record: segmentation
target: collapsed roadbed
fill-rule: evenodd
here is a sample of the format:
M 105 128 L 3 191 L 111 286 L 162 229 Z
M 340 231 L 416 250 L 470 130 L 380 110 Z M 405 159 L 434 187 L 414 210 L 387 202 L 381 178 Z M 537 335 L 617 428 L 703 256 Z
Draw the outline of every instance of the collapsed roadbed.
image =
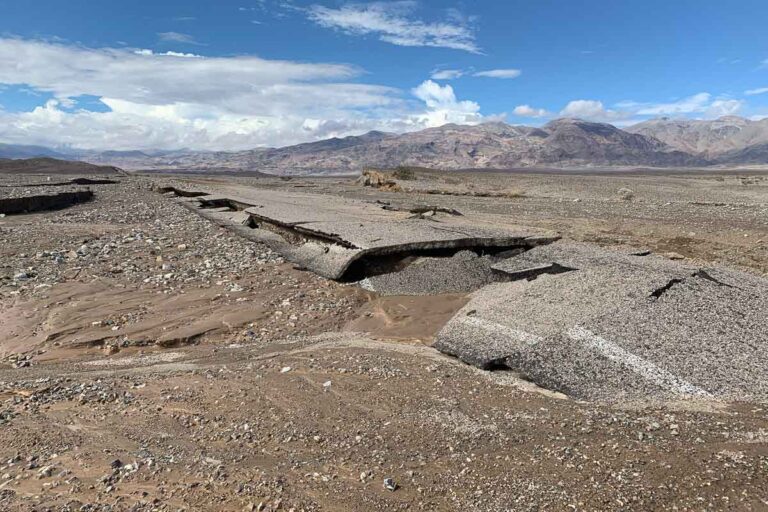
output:
M 86 186 L 119 184 L 120 182 L 115 180 L 103 178 L 95 178 L 79 177 L 68 181 L 58 182 L 45 181 L 37 183 L 20 184 L 4 185 L 0 185 L 0 188 L 27 188 L 50 187 L 54 187 L 74 185 L 82 185 Z
M 30 213 L 41 211 L 56 210 L 66 208 L 73 205 L 90 201 L 94 196 L 93 192 L 89 190 L 79 190 L 81 191 L 62 192 L 54 194 L 25 196 L 0 199 L 0 214 L 4 214 L 8 215 Z
M 298 265 L 330 279 L 358 282 L 363 287 L 383 295 L 411 295 L 461 292 L 472 293 L 471 298 L 439 331 L 434 348 L 484 370 L 512 370 L 541 387 L 582 399 L 607 401 L 687 398 L 768 402 L 768 325 L 768 280 L 744 272 L 685 264 L 643 251 L 627 252 L 603 249 L 593 245 L 561 241 L 555 234 L 510 225 L 474 213 L 404 208 L 325 195 L 253 189 L 239 195 L 167 189 L 181 204 L 245 237 L 267 244 Z
M 356 281 L 369 276 L 388 272 L 398 267 L 404 258 L 416 256 L 450 256 L 464 249 L 491 254 L 518 249 L 525 250 L 559 239 L 554 233 L 515 226 L 498 226 L 473 217 L 458 216 L 450 213 L 434 212 L 433 216 L 412 215 L 407 211 L 394 211 L 377 204 L 325 195 L 253 189 L 242 197 L 164 187 L 159 192 L 174 195 L 180 203 L 215 222 L 234 230 L 243 236 L 269 245 L 289 260 L 326 278 L 345 281 Z
M 768 325 L 768 280 L 750 274 L 719 268 L 703 268 L 676 262 L 654 255 L 628 254 L 583 244 L 561 242 L 544 247 L 539 247 L 493 266 L 495 271 L 508 276 L 510 282 L 492 284 L 477 291 L 470 302 L 451 319 L 438 335 L 435 348 L 480 368 L 512 370 L 543 387 L 581 398 L 613 401 L 654 398 L 664 399 L 689 398 L 768 401 Z

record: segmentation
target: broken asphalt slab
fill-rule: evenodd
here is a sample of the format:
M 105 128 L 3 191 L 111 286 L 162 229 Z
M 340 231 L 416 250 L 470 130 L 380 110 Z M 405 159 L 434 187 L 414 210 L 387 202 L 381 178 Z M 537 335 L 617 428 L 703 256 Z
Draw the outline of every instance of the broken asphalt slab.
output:
M 415 255 L 450 254 L 463 249 L 491 252 L 520 248 L 526 249 L 557 240 L 558 236 L 546 230 L 507 225 L 489 217 L 470 214 L 459 216 L 438 212 L 429 218 L 414 217 L 410 212 L 384 210 L 380 206 L 359 200 L 326 195 L 230 186 L 217 190 L 184 190 L 168 187 L 159 190 L 174 193 L 181 203 L 223 226 L 229 227 L 243 236 L 268 244 L 289 260 L 322 276 L 333 279 L 349 279 L 366 277 L 370 266 L 380 264 L 383 259 L 395 259 Z
M 18 197 L 8 197 L 0 198 L 0 214 L 6 215 L 32 213 L 34 212 L 63 209 L 76 204 L 87 202 L 92 200 L 94 196 L 93 192 L 89 190 L 67 190 L 49 194 L 31 195 L 25 195 Z
M 601 249 L 591 245 L 562 242 L 539 247 L 495 265 L 493 269 L 511 281 L 492 284 L 475 292 L 471 301 L 450 320 L 437 336 L 435 348 L 483 369 L 512 369 L 540 386 L 579 398 L 611 401 L 641 399 L 670 399 L 684 397 L 766 401 L 768 397 L 768 281 L 754 275 L 717 268 L 700 268 L 673 262 L 657 256 L 638 256 Z

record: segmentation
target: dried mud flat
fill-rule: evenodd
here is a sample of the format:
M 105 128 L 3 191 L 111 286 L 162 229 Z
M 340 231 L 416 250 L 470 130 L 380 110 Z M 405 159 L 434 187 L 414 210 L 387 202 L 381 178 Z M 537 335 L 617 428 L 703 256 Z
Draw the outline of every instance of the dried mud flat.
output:
M 63 210 L 0 218 L 0 395 L 0 509 L 7 510 L 631 510 L 768 510 L 768 417 L 764 404 L 703 401 L 607 404 L 581 402 L 536 387 L 509 372 L 483 372 L 429 348 L 435 333 L 469 298 L 462 292 L 423 297 L 380 296 L 294 268 L 268 247 L 241 238 L 151 190 L 162 178 L 120 177 L 121 183 L 94 186 L 95 200 Z M 357 187 L 348 180 L 236 180 L 236 184 L 279 189 L 314 189 L 400 205 L 426 201 L 456 208 L 488 209 L 527 225 L 557 228 L 575 239 L 647 246 L 762 273 L 767 269 L 766 181 L 741 185 L 739 177 L 656 178 L 663 192 L 654 191 L 651 180 L 609 176 L 608 182 L 566 180 L 557 185 L 551 177 L 493 177 L 469 178 L 474 187 L 497 187 L 495 180 L 510 179 L 505 187 L 526 189 L 522 199 L 384 193 Z M 3 177 L 4 184 L 33 183 L 36 177 Z M 632 201 L 615 197 L 621 187 L 635 192 Z M 178 181 L 199 186 L 212 182 L 198 179 Z M 678 236 L 694 243 L 669 243 Z

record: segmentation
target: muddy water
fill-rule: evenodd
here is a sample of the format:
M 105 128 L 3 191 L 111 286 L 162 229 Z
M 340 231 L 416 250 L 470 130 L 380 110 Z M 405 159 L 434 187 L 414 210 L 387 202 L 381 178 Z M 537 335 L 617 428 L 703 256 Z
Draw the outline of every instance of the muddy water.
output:
M 444 294 L 428 296 L 389 296 L 381 297 L 371 294 L 369 302 L 361 308 L 359 317 L 351 321 L 344 327 L 344 331 L 366 333 L 376 338 L 418 341 L 424 343 L 431 344 L 438 332 L 458 310 L 468 302 L 469 294 Z

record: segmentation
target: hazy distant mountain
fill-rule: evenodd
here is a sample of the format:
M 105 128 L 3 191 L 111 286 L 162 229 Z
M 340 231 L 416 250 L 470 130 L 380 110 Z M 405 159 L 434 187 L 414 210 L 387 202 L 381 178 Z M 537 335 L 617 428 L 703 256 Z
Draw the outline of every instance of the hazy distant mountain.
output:
M 725 158 L 724 154 L 735 155 L 749 147 L 768 144 L 768 119 L 753 121 L 736 116 L 727 116 L 714 120 L 689 120 L 664 118 L 646 121 L 630 127 L 626 131 L 655 138 L 678 150 L 700 155 L 713 160 L 721 161 Z M 768 163 L 767 159 L 758 163 Z
M 639 134 L 628 133 L 611 125 L 571 119 L 559 119 L 541 128 L 514 126 L 498 122 L 472 126 L 451 124 L 400 135 L 373 131 L 364 135 L 330 139 L 280 148 L 236 152 L 200 153 L 192 152 L 150 156 L 97 154 L 85 156 L 85 160 L 95 163 L 107 163 L 126 168 L 205 169 L 257 170 L 274 173 L 341 172 L 357 171 L 365 167 L 391 167 L 401 165 L 420 166 L 447 169 L 476 168 L 499 168 L 542 165 L 553 166 L 670 166 L 705 165 L 702 159 L 670 147 L 656 139 Z
M 27 145 L 16 145 L 0 143 L 0 158 L 5 159 L 16 159 L 42 157 L 61 158 L 67 158 L 66 155 L 46 147 Z
M 558 119 L 538 128 L 495 122 L 472 126 L 451 124 L 404 134 L 394 134 L 374 131 L 360 136 L 336 138 L 284 147 L 232 152 L 160 151 L 130 151 L 80 152 L 69 157 L 103 165 L 113 165 L 124 169 L 258 171 L 279 174 L 354 172 L 366 167 L 386 168 L 402 165 L 449 169 L 475 168 L 624 166 L 683 167 L 714 165 L 768 165 L 768 120 L 756 121 L 731 116 L 712 121 L 659 119 L 644 122 L 623 130 L 608 124 L 572 119 Z
M 514 126 L 503 123 L 489 123 L 473 126 L 447 124 L 440 127 L 399 135 L 377 133 L 300 145 L 254 153 L 237 153 L 229 157 L 270 172 L 293 171 L 350 171 L 368 167 L 391 167 L 399 165 L 420 166 L 447 169 L 474 168 L 498 168 L 541 165 L 556 166 L 610 166 L 637 165 L 662 166 L 700 165 L 704 163 L 701 159 L 671 148 L 656 139 L 637 134 L 631 134 L 609 125 L 562 118 L 541 128 Z

